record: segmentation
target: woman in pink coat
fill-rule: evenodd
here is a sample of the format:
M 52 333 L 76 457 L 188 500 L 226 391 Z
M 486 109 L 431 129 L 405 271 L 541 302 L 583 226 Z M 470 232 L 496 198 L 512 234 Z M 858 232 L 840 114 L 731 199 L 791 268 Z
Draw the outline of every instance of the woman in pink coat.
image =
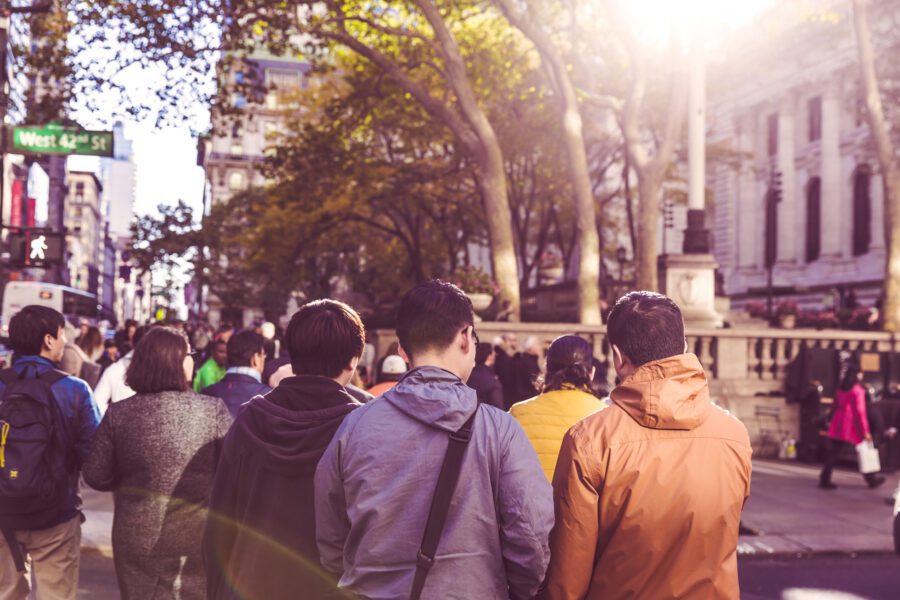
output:
M 862 385 L 862 374 L 859 364 L 851 360 L 846 367 L 846 371 L 840 382 L 835 401 L 835 408 L 828 433 L 824 440 L 825 455 L 823 468 L 820 475 L 819 488 L 829 490 L 836 489 L 836 485 L 831 481 L 836 455 L 842 446 L 849 444 L 855 446 L 864 441 L 872 441 L 866 410 L 866 392 Z M 870 488 L 878 487 L 886 481 L 884 477 L 874 473 L 862 475 Z

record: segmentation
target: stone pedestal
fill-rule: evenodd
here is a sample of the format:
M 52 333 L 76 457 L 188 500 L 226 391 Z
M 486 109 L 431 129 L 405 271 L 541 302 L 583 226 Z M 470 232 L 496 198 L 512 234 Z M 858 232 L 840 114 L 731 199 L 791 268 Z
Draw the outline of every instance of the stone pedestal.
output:
M 718 266 L 711 254 L 684 254 L 682 255 L 663 255 L 658 258 L 659 290 L 672 299 L 680 307 L 687 327 L 703 328 L 710 327 L 723 327 L 723 317 L 715 309 L 715 270 Z

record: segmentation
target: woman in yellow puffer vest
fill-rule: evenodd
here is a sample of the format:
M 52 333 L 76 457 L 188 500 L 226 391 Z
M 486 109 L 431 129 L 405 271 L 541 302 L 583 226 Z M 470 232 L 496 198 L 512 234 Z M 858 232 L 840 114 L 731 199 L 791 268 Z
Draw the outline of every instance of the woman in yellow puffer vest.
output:
M 520 423 L 535 449 L 548 479 L 552 479 L 563 437 L 570 427 L 585 417 L 605 408 L 606 404 L 591 393 L 591 384 L 594 374 L 593 358 L 591 345 L 581 337 L 573 335 L 564 335 L 553 341 L 548 351 L 546 361 L 546 374 L 537 386 L 541 391 L 540 395 L 513 405 L 509 412 Z

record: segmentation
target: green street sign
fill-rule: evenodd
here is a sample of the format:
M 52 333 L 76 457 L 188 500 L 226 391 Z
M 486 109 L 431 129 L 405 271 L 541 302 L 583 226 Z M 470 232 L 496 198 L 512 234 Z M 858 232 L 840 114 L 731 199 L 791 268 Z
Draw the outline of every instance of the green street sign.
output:
M 63 126 L 58 124 L 48 124 L 46 125 L 16 126 L 12 127 L 12 146 L 8 152 L 15 154 L 45 154 L 68 155 L 73 154 L 113 157 L 113 133 L 106 131 L 92 131 Z

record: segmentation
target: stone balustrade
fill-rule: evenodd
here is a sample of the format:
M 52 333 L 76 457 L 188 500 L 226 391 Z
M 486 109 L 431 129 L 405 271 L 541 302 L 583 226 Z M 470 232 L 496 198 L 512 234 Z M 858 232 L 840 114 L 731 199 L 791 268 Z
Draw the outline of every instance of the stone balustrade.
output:
M 729 410 L 746 424 L 759 454 L 772 454 L 773 447 L 764 447 L 760 432 L 776 430 L 776 438 L 799 438 L 798 406 L 787 404 L 782 394 L 787 368 L 803 347 L 834 348 L 865 352 L 881 352 L 897 350 L 897 336 L 888 333 L 830 330 L 754 328 L 726 329 L 703 329 L 687 328 L 686 335 L 689 350 L 697 355 L 710 380 L 711 394 L 719 405 Z M 604 327 L 565 323 L 522 323 L 480 322 L 475 326 L 480 339 L 485 342 L 504 333 L 516 333 L 520 350 L 528 336 L 535 336 L 545 349 L 558 335 L 578 334 L 591 342 L 597 357 L 612 365 L 612 358 Z M 372 331 L 378 356 L 383 356 L 391 342 L 397 340 L 392 330 Z M 614 369 L 609 368 L 610 384 L 615 376 Z M 774 417 L 771 410 L 777 407 Z

